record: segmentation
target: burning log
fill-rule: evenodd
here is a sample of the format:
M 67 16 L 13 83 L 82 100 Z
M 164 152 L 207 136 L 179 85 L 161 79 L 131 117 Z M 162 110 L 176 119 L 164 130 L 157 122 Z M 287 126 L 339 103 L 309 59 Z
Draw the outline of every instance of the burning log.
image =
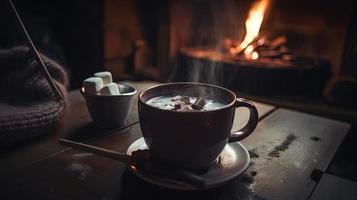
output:
M 287 46 L 283 46 L 279 48 L 279 51 L 284 54 L 292 54 L 292 53 L 289 48 L 285 47 Z
M 266 58 L 279 58 L 283 60 L 284 61 L 290 61 L 292 57 L 291 53 L 290 52 L 287 48 L 282 48 L 284 49 L 274 50 L 264 50 L 258 51 L 259 55 L 259 57 Z M 283 58 L 284 56 L 285 58 L 285 59 Z
M 278 51 L 273 50 L 269 50 L 267 51 L 263 51 L 259 52 L 259 56 L 263 58 L 265 57 L 270 58 L 280 58 L 282 57 L 282 53 Z
M 262 38 L 264 37 L 261 37 L 257 36 L 256 38 L 249 43 L 248 44 L 248 45 L 243 48 L 239 45 L 235 47 L 234 46 L 234 51 L 231 50 L 231 53 L 233 53 L 237 55 L 243 55 L 246 50 L 249 49 L 249 50 L 247 51 L 252 52 L 256 49 L 265 45 L 266 41 L 267 40 Z
M 293 60 L 294 58 L 294 56 L 292 55 L 284 55 L 280 58 L 284 61 L 289 62 Z
M 237 60 L 258 60 L 265 58 L 264 63 L 269 61 L 265 59 L 272 59 L 281 64 L 284 63 L 297 64 L 301 64 L 300 59 L 293 55 L 289 49 L 285 46 L 287 43 L 287 37 L 283 35 L 276 38 L 270 41 L 265 35 L 260 35 L 255 38 L 249 45 L 242 49 L 238 46 L 228 46 L 226 45 L 235 43 L 231 40 L 226 40 L 231 42 L 225 43 L 225 48 L 235 49 L 234 51 L 230 50 L 230 53 L 235 56 Z M 304 60 L 303 63 L 307 63 Z
M 290 50 L 285 46 L 287 43 L 287 36 L 280 36 L 270 41 L 265 35 L 259 35 L 246 46 L 243 48 L 232 40 L 228 38 L 224 40 L 223 48 L 224 52 L 228 52 L 233 55 L 238 57 L 243 57 L 249 60 L 255 60 L 261 58 L 283 59 L 282 60 L 283 63 L 285 61 L 290 63 L 291 57 L 287 56 L 283 58 L 283 56 L 291 54 Z
M 270 42 L 265 36 L 261 36 L 257 41 L 258 42 L 256 42 L 258 47 L 265 47 L 269 46 Z
M 269 48 L 270 50 L 274 50 L 279 48 L 285 45 L 286 45 L 287 41 L 287 37 L 285 36 L 280 36 L 276 38 L 270 42 Z

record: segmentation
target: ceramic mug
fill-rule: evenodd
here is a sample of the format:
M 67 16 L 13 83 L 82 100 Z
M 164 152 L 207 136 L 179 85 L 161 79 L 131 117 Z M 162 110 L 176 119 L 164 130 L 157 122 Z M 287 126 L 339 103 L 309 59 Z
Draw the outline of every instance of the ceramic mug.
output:
M 116 128 L 124 125 L 127 121 L 130 111 L 133 98 L 137 91 L 134 87 L 128 84 L 122 83 L 117 83 L 119 90 L 122 93 L 119 95 L 110 95 L 112 96 L 104 95 L 98 95 L 90 94 L 86 93 L 83 87 L 80 89 L 81 93 L 85 99 L 88 110 L 91 117 L 96 126 L 103 128 Z
M 138 105 L 139 119 L 143 137 L 154 159 L 179 167 L 190 170 L 203 170 L 208 169 L 210 165 L 214 163 L 228 142 L 236 142 L 245 138 L 251 134 L 257 126 L 258 120 L 258 113 L 254 104 L 242 98 L 237 98 L 235 94 L 231 91 L 222 87 L 200 83 L 180 82 L 182 83 L 168 83 L 159 85 L 146 89 L 139 94 Z M 159 96 L 170 96 L 183 95 L 187 96 L 198 97 L 203 94 L 208 99 L 224 102 L 224 106 L 218 108 L 213 110 L 192 112 L 186 112 L 161 109 L 145 103 L 152 98 Z M 249 121 L 241 130 L 231 133 L 235 112 L 237 107 L 245 107 L 249 109 L 250 113 Z

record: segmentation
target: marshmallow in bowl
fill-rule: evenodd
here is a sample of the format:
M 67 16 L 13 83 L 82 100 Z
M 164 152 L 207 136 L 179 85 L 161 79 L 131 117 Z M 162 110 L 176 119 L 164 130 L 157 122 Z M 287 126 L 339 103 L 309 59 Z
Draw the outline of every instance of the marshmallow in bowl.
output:
M 100 94 L 103 95 L 120 95 L 120 92 L 116 83 L 110 83 L 106 85 L 100 90 Z
M 92 94 L 99 94 L 100 91 L 103 86 L 103 79 L 101 78 L 95 77 L 91 77 L 89 78 L 88 78 L 83 81 L 83 85 L 84 87 L 85 93 Z
M 98 77 L 102 79 L 103 81 L 104 86 L 109 84 L 113 82 L 112 80 L 112 76 L 110 72 L 109 71 L 106 71 L 102 72 L 98 72 L 93 75 L 96 77 Z

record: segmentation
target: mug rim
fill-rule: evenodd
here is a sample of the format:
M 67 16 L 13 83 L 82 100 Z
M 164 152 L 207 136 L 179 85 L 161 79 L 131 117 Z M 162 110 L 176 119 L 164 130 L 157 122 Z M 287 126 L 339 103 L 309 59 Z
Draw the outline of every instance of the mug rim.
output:
M 127 87 L 129 87 L 134 90 L 131 92 L 121 94 L 117 95 L 105 95 L 91 94 L 87 93 L 84 91 L 84 87 L 83 86 L 80 88 L 80 92 L 83 96 L 87 97 L 104 98 L 116 98 L 124 96 L 131 96 L 136 94 L 137 93 L 137 89 L 134 87 L 128 84 L 119 82 L 113 82 L 116 83 L 118 85 L 123 85 Z
M 196 114 L 202 113 L 206 113 L 213 112 L 224 109 L 228 108 L 235 105 L 237 97 L 235 93 L 230 90 L 220 86 L 205 83 L 195 82 L 173 82 L 171 83 L 164 83 L 153 86 L 150 87 L 143 90 L 139 93 L 138 98 L 139 102 L 145 105 L 158 110 L 163 111 L 176 113 L 189 114 L 198 113 Z M 225 91 L 229 93 L 234 97 L 232 101 L 229 103 L 223 106 L 216 109 L 211 110 L 207 110 L 196 112 L 185 112 L 174 110 L 166 110 L 158 108 L 149 104 L 148 104 L 142 100 L 142 95 L 143 97 L 144 93 L 155 88 L 162 87 L 170 85 L 186 85 L 184 84 L 191 85 L 198 85 L 212 87 L 220 89 Z

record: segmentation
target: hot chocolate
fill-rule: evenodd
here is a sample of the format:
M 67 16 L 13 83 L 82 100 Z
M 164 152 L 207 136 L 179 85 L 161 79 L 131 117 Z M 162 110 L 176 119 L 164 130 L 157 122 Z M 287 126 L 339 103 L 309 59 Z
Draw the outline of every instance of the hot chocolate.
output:
M 152 106 L 162 109 L 166 110 L 187 111 L 209 111 L 221 108 L 225 105 L 224 103 L 216 100 L 209 99 L 205 99 L 201 97 L 194 97 L 182 96 L 176 95 L 178 96 L 160 96 L 154 97 L 148 100 L 146 103 Z

